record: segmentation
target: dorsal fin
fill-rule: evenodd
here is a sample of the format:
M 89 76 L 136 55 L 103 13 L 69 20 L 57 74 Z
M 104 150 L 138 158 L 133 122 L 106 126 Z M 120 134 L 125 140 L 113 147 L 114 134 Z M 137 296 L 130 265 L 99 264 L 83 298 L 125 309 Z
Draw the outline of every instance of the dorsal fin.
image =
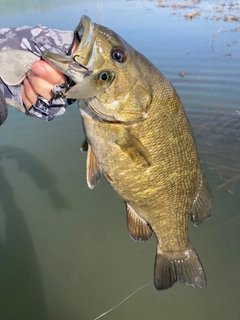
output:
M 145 220 L 139 216 L 131 206 L 127 203 L 126 202 L 127 218 L 127 225 L 129 233 L 132 239 L 136 241 L 146 241 L 152 236 L 152 232 L 149 226 Z
M 101 171 L 96 158 L 92 150 L 90 145 L 88 145 L 87 162 L 87 166 L 86 171 L 88 188 L 93 189 L 98 182 L 99 182 L 101 174 Z
M 213 198 L 211 189 L 204 175 L 202 173 L 199 188 L 197 195 L 193 203 L 192 207 L 190 211 L 190 218 L 196 227 L 197 226 L 209 218 L 212 212 Z

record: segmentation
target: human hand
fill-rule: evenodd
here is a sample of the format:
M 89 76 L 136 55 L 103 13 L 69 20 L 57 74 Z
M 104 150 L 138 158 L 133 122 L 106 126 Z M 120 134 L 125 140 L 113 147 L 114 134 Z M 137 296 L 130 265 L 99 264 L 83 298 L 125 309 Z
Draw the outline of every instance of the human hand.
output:
M 37 96 L 39 95 L 48 100 L 52 98 L 53 95 L 52 90 L 54 85 L 60 85 L 64 83 L 66 79 L 64 74 L 59 71 L 46 62 L 41 60 L 33 63 L 31 68 L 23 82 L 22 100 L 26 108 L 30 108 L 32 104 L 35 105 L 37 100 Z M 72 49 L 72 53 L 76 51 L 79 45 L 78 39 L 77 41 L 76 39 Z
M 53 95 L 52 90 L 54 85 L 57 84 L 59 85 L 65 83 L 65 76 L 61 72 L 57 70 L 49 64 L 47 62 L 39 60 L 39 61 L 33 63 L 31 68 L 23 82 L 22 100 L 26 108 L 30 108 L 32 104 L 35 105 L 37 100 L 37 96 L 39 95 L 43 97 L 48 100 L 52 98 Z

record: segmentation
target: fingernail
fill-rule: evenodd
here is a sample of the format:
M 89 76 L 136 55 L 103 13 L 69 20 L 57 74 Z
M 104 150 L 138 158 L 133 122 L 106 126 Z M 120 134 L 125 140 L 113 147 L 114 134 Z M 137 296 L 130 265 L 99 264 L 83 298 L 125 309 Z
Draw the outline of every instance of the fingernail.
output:
M 35 73 L 31 72 L 33 71 L 28 71 L 27 74 L 27 78 L 30 80 L 32 80 L 35 75 L 36 77 Z

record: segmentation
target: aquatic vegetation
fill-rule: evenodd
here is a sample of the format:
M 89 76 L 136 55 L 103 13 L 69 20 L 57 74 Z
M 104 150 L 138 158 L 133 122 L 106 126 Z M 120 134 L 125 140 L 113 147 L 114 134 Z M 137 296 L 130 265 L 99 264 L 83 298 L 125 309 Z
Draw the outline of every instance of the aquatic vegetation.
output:
M 208 1 L 192 0 L 181 0 L 183 1 L 175 0 L 171 0 L 167 1 L 161 0 L 156 1 L 156 6 L 160 8 L 165 8 L 174 9 L 170 13 L 171 15 L 176 14 L 183 17 L 187 20 L 191 20 L 200 16 L 204 19 L 217 20 L 221 20 L 227 22 L 240 22 L 240 4 L 237 2 L 230 2 L 222 3 L 216 6 L 211 6 Z M 191 9 L 191 11 L 185 11 Z
M 201 14 L 201 12 L 196 10 L 189 12 L 184 15 L 185 19 L 187 20 L 195 18 L 200 16 Z
M 224 16 L 223 20 L 226 21 L 234 21 L 238 22 L 239 20 L 240 19 L 236 16 L 231 14 L 228 14 Z

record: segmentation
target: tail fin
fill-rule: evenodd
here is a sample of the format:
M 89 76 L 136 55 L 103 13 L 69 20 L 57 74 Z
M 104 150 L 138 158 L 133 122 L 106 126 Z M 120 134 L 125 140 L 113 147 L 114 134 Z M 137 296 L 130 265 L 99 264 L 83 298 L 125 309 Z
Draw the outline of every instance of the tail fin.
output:
M 178 281 L 187 285 L 194 287 L 198 286 L 201 288 L 205 287 L 207 283 L 205 273 L 203 269 L 202 265 L 196 252 L 190 242 L 188 246 L 184 251 L 176 252 L 169 252 L 163 251 L 158 247 L 155 264 L 154 284 L 157 290 L 162 290 L 170 288 L 174 283 Z

